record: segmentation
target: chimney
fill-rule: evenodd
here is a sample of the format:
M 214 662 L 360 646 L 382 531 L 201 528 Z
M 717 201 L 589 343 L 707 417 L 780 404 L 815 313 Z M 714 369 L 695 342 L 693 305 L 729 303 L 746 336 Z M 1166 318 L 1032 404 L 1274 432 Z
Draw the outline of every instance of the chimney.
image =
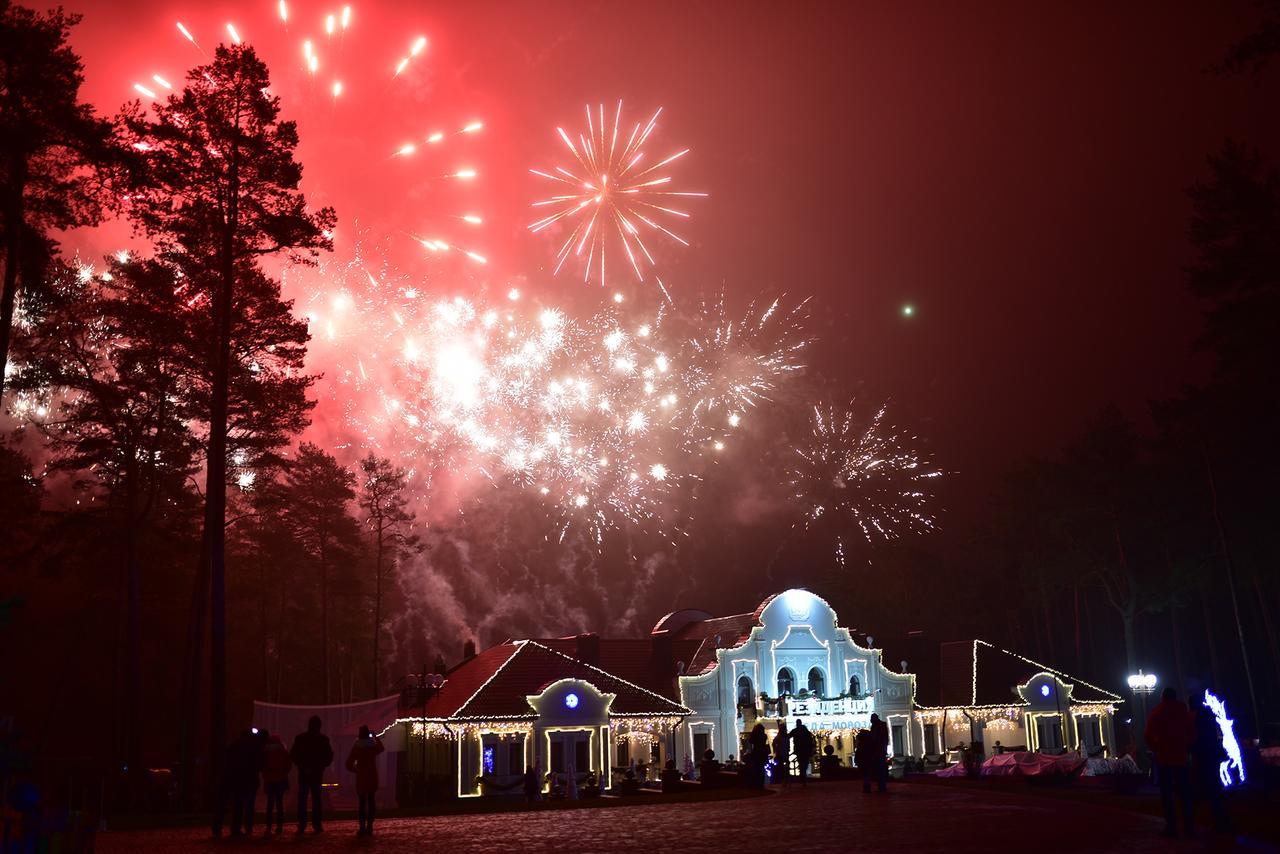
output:
M 463 656 L 463 660 L 464 662 L 476 656 L 476 645 L 474 640 L 469 639 L 464 643 Z
M 583 633 L 576 636 L 576 656 L 580 661 L 593 666 L 600 667 L 600 637 L 594 633 Z

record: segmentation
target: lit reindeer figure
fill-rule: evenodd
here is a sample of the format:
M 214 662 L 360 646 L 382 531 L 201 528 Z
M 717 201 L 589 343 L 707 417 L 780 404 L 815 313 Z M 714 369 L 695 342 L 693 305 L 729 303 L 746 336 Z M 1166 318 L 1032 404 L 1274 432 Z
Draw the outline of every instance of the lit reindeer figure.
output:
M 1229 758 L 1220 763 L 1219 774 L 1224 787 L 1230 787 L 1233 783 L 1231 772 L 1233 765 L 1241 783 L 1245 782 L 1245 771 L 1239 744 L 1233 732 L 1233 720 L 1228 718 L 1224 702 L 1207 690 L 1204 699 L 1204 705 L 1212 711 L 1222 735 L 1223 747 Z

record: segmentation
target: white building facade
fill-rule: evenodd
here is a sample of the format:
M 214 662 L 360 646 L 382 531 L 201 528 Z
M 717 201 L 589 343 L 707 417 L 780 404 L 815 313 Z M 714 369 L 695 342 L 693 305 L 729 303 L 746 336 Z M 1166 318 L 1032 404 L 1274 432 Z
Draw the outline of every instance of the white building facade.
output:
M 754 622 L 736 637 L 712 636 L 713 650 L 700 651 L 693 663 L 698 672 L 687 672 L 678 679 L 680 702 L 691 710 L 676 748 L 682 763 L 687 755 L 696 764 L 710 747 L 721 760 L 740 756 L 744 737 L 758 723 L 763 723 L 770 740 L 784 719 L 789 730 L 801 719 L 817 739 L 819 751 L 830 744 L 846 765 L 850 763 L 857 731 L 869 728 L 871 714 L 878 714 L 889 726 L 894 756 L 918 757 L 923 753 L 918 722 L 913 725 L 915 675 L 892 671 L 883 664 L 881 651 L 860 646 L 839 623 L 837 615 L 826 601 L 806 590 L 792 589 L 766 599 L 754 614 Z

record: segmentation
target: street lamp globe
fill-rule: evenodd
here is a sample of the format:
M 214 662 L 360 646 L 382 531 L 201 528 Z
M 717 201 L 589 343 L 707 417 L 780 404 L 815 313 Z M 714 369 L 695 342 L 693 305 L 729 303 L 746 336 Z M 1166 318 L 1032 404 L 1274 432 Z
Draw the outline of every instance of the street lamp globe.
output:
M 1157 678 L 1155 674 L 1151 674 L 1145 673 L 1140 669 L 1138 673 L 1129 675 L 1127 679 L 1128 685 L 1132 691 L 1142 693 L 1150 693 L 1154 691 L 1157 683 Z

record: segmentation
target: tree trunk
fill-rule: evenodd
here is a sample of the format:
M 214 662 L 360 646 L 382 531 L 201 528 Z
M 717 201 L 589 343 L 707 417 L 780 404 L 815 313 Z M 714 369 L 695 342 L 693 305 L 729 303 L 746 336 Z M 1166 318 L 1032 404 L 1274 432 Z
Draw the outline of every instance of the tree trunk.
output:
M 1127 670 L 1127 674 L 1136 674 L 1138 670 L 1135 633 L 1135 616 L 1133 607 L 1128 607 L 1121 613 Z
M 379 689 L 380 675 L 379 643 L 381 628 L 381 607 L 382 575 L 384 551 L 384 533 L 381 521 L 375 518 L 375 522 L 377 526 L 375 580 L 375 599 L 372 652 L 373 656 L 373 667 L 372 698 L 380 697 Z
M 1076 672 L 1083 672 L 1083 666 L 1081 643 L 1080 598 L 1080 589 L 1078 584 L 1073 584 L 1074 622 L 1074 647 Z
M 1177 608 L 1171 605 L 1169 612 L 1176 672 L 1177 686 L 1181 698 L 1187 699 L 1188 695 L 1186 689 L 1180 635 L 1177 620 Z
M 1207 478 L 1211 500 L 1211 507 L 1225 568 L 1227 572 L 1226 580 L 1230 595 L 1246 679 L 1250 695 L 1253 720 L 1254 733 L 1260 733 L 1262 724 L 1248 654 L 1234 581 L 1234 564 L 1220 512 L 1212 464 L 1208 456 L 1207 449 L 1203 449 Z
M 1277 641 L 1277 637 L 1274 625 L 1268 609 L 1268 605 L 1255 567 L 1251 573 L 1252 583 L 1262 620 L 1265 632 L 1267 636 L 1276 678 L 1276 684 L 1280 686 L 1280 645 Z
M 1044 614 L 1045 628 L 1045 633 L 1047 648 L 1047 661 L 1055 661 L 1056 657 L 1053 638 L 1053 627 L 1052 618 L 1049 606 L 1049 601 L 1046 588 L 1042 585 L 1040 590 L 1042 610 Z
M 194 782 L 195 733 L 199 712 L 199 683 L 203 665 L 203 647 L 205 636 L 205 610 L 209 592 L 208 563 L 202 559 L 198 565 L 190 602 L 185 645 L 185 663 L 182 669 L 180 700 L 178 714 L 180 775 L 180 800 L 185 808 L 191 808 Z M 207 547 L 202 538 L 201 555 L 205 553 Z
M 1201 592 L 1200 599 L 1202 606 L 1202 618 L 1205 632 L 1206 646 L 1209 654 L 1211 675 L 1214 690 L 1222 691 L 1219 662 L 1215 641 L 1212 629 L 1213 623 L 1209 606 L 1209 600 L 1207 584 Z
M 235 237 L 238 230 L 239 147 L 237 139 L 232 145 L 228 168 L 227 213 L 222 236 L 219 291 L 215 305 L 216 341 L 214 374 L 212 379 L 204 527 L 207 535 L 207 552 L 201 557 L 209 566 L 211 613 L 210 705 L 210 759 L 211 781 L 216 785 L 221 776 L 223 752 L 227 737 L 226 720 L 226 623 L 225 558 L 226 479 L 229 383 L 231 352 L 232 312 L 235 278 Z
M 27 163 L 25 157 L 13 156 L 9 165 L 9 192 L 4 208 L 5 260 L 3 275 L 3 289 L 0 293 L 0 404 L 3 400 L 12 326 L 18 287 L 18 274 L 21 261 L 22 243 L 21 238 L 25 223 L 24 197 L 27 174 Z
M 321 662 L 323 673 L 323 703 L 329 703 L 331 696 L 331 679 L 329 657 L 329 616 L 328 607 L 329 603 L 328 590 L 326 543 L 325 535 L 321 533 L 319 540 L 319 562 L 321 589 Z
M 126 498 L 124 534 L 126 605 L 125 682 L 125 756 L 128 769 L 129 807 L 136 807 L 136 796 L 141 793 L 142 771 L 139 740 L 140 682 L 140 578 L 136 467 L 132 462 L 127 466 L 125 490 Z

